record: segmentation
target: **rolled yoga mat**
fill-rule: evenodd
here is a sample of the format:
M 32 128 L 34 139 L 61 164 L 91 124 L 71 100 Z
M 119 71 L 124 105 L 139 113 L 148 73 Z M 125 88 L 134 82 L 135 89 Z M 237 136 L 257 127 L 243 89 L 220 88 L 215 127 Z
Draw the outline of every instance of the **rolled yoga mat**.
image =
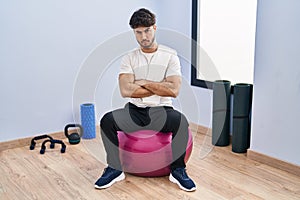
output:
M 229 81 L 223 80 L 220 80 L 213 82 L 213 103 L 212 124 L 212 144 L 218 146 L 225 146 L 229 145 L 230 141 L 230 106 L 231 86 L 231 82 Z
M 81 104 L 80 108 L 81 112 L 81 125 L 83 128 L 83 133 L 82 138 L 85 139 L 92 139 L 96 137 L 96 133 L 95 116 L 94 105 L 90 103 L 85 103 L 87 104 Z
M 232 151 L 238 153 L 245 153 L 250 146 L 250 132 L 251 118 L 250 116 L 252 104 L 252 90 L 253 86 L 250 84 L 239 83 L 234 85 L 233 92 L 234 96 L 233 101 L 233 112 L 232 135 Z

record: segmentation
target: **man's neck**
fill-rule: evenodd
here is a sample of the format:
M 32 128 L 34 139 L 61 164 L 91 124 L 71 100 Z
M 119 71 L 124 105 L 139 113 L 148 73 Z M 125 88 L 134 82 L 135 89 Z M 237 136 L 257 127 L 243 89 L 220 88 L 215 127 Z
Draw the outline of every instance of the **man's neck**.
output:
M 149 48 L 141 48 L 141 50 L 145 53 L 152 53 L 156 52 L 158 47 L 157 43 L 156 43 L 154 44 L 153 45 L 153 46 Z

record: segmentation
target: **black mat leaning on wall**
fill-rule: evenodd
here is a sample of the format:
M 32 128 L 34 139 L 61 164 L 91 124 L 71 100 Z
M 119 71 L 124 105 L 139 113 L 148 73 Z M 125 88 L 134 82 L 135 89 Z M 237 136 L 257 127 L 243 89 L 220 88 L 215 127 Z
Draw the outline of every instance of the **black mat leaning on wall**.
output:
M 233 88 L 233 110 L 232 133 L 232 151 L 238 153 L 245 153 L 250 146 L 250 138 L 251 116 L 252 98 L 252 94 L 253 86 L 250 84 L 245 84 L 241 83 L 239 84 L 235 84 Z
M 223 80 L 220 80 L 213 82 L 213 103 L 212 124 L 212 144 L 216 146 L 225 146 L 229 145 L 230 141 L 230 106 L 231 86 L 231 82 L 229 81 Z

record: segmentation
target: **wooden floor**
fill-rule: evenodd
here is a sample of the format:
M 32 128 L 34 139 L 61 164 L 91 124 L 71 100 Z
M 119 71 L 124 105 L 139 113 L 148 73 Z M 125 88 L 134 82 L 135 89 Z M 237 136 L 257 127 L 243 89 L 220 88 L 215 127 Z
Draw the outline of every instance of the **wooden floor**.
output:
M 94 183 L 98 178 L 105 166 L 101 160 L 104 158 L 103 151 L 96 150 L 96 146 L 100 146 L 101 143 L 99 138 L 90 141 L 82 142 L 78 145 L 71 146 L 67 144 L 67 150 L 65 154 L 59 153 L 60 147 L 53 149 L 47 149 L 44 155 L 39 155 L 40 144 L 37 145 L 35 150 L 30 151 L 28 146 L 24 147 L 7 150 L 0 153 L 1 160 L 0 165 L 0 200 L 22 200 L 43 199 L 52 200 L 68 199 L 72 200 L 77 199 L 97 200 L 130 199 L 203 199 L 207 200 L 212 199 L 245 199 L 249 200 L 262 199 L 269 199 L 273 200 L 280 199 L 300 199 L 300 177 L 248 159 L 245 154 L 240 154 L 232 153 L 230 146 L 226 147 L 213 147 L 211 144 L 211 137 L 200 133 L 194 133 L 194 146 L 193 151 L 187 166 L 187 171 L 189 175 L 196 182 L 198 189 L 194 192 L 185 192 L 181 190 L 174 184 L 168 181 L 168 177 L 150 178 L 137 177 L 126 173 L 126 179 L 105 190 L 98 190 L 94 189 Z

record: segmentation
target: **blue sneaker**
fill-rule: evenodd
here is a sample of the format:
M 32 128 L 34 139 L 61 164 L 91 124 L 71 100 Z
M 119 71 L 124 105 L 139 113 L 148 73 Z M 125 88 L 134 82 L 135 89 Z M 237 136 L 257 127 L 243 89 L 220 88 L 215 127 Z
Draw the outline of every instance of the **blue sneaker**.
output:
M 192 179 L 189 178 L 186 172 L 185 168 L 177 168 L 173 170 L 172 169 L 169 178 L 170 181 L 177 184 L 180 188 L 186 191 L 194 191 L 196 190 L 196 186 Z
M 97 189 L 104 189 L 109 187 L 116 182 L 120 181 L 125 179 L 125 174 L 121 171 L 114 169 L 108 166 L 108 167 L 104 169 L 104 173 L 102 175 L 96 182 L 94 186 Z

